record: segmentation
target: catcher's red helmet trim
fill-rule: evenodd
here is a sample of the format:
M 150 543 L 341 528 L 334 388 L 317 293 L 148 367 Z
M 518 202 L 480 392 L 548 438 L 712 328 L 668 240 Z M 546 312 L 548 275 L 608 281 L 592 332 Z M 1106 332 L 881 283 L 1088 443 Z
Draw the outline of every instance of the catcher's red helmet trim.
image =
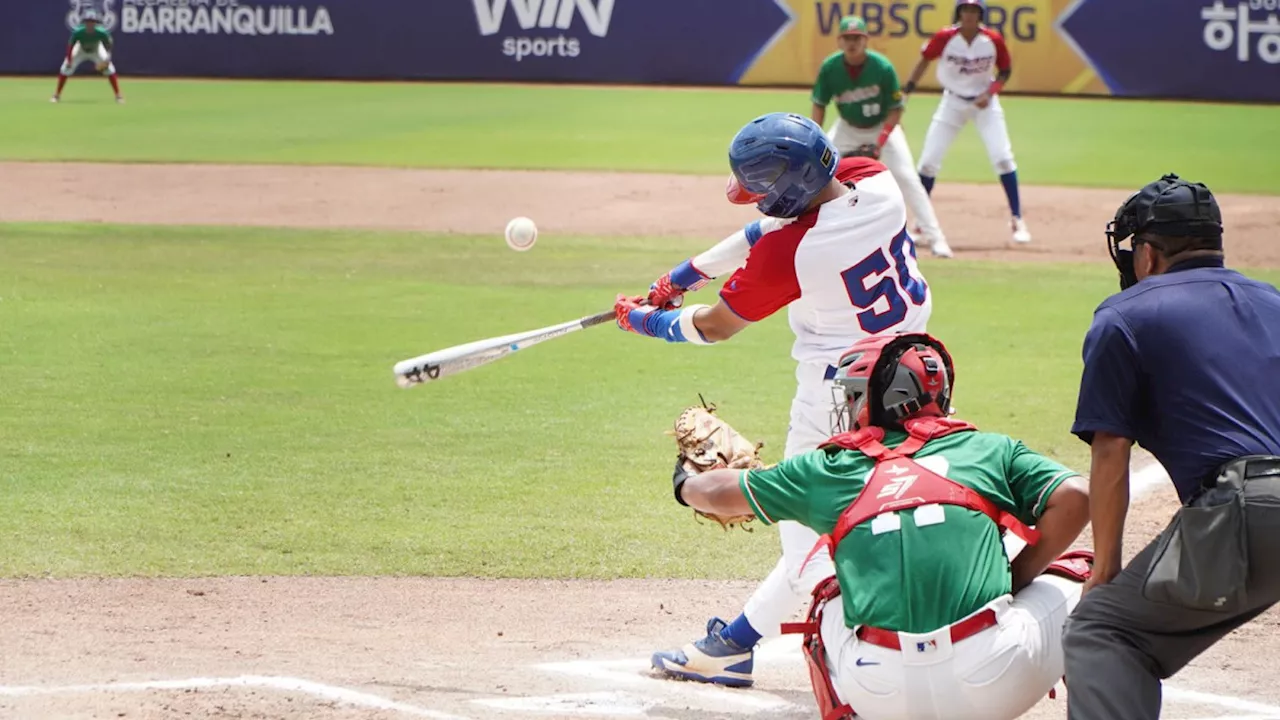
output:
M 942 343 L 926 333 L 901 334 L 870 336 L 855 343 L 839 360 L 834 381 L 843 391 L 844 399 L 843 406 L 836 408 L 850 420 L 850 430 L 899 422 L 908 418 L 930 416 L 947 417 L 955 380 L 952 358 Z M 889 389 L 905 392 L 907 388 L 893 387 L 896 375 L 890 374 L 891 366 L 904 369 L 914 378 L 913 395 L 885 408 L 884 396 Z

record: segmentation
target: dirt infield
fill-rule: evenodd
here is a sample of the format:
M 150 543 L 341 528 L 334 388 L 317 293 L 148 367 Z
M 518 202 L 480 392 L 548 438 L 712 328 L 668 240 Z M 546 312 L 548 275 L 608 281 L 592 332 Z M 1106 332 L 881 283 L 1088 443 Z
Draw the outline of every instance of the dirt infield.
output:
M 645 670 L 649 653 L 697 636 L 709 613 L 735 614 L 755 584 L 644 580 L 596 582 L 406 578 L 231 578 L 200 579 L 0 580 L 5 629 L 0 632 L 0 717 L 9 718 L 537 718 L 812 718 L 807 678 L 794 639 L 767 644 L 758 656 L 756 689 L 736 691 L 654 679 Z M 721 201 L 722 177 L 505 171 L 444 171 L 344 168 L 0 163 L 0 222 L 25 221 L 384 228 L 498 234 L 508 217 L 521 214 L 536 218 L 544 232 L 716 239 L 754 214 Z M 936 194 L 939 215 L 958 255 L 974 259 L 1108 261 L 1101 230 L 1127 191 L 1025 187 L 1024 201 L 1035 242 L 1013 250 L 999 186 L 942 185 Z M 1271 680 L 1280 669 L 1274 646 L 1280 616 L 1273 611 L 1223 642 L 1178 676 L 1165 698 L 1168 718 L 1280 718 L 1280 691 Z M 1280 266 L 1280 248 L 1269 237 L 1280 224 L 1280 198 L 1225 196 L 1230 260 L 1241 265 Z M 1127 555 L 1159 531 L 1175 505 L 1168 487 L 1157 487 L 1131 509 Z M 1029 717 L 1039 720 L 1066 716 L 1063 701 L 1044 701 Z M 499 190 L 505 199 L 500 210 L 490 200 Z
M 131 165 L 0 163 L 0 221 L 68 221 L 190 225 L 247 225 L 322 228 L 349 227 L 499 234 L 508 218 L 521 214 L 534 218 L 544 233 L 640 236 L 668 235 L 716 240 L 755 216 L 753 208 L 733 206 L 723 201 L 724 178 L 681 175 L 484 170 L 395 170 L 371 168 L 279 166 Z M 1004 196 L 997 185 L 939 184 L 934 203 L 952 246 L 962 258 L 1108 262 L 1103 229 L 1129 191 L 1050 187 L 1023 187 L 1024 212 L 1035 240 L 1030 245 L 1012 250 Z M 1280 266 L 1280 245 L 1272 238 L 1280 222 L 1280 197 L 1222 195 L 1231 262 L 1244 266 Z

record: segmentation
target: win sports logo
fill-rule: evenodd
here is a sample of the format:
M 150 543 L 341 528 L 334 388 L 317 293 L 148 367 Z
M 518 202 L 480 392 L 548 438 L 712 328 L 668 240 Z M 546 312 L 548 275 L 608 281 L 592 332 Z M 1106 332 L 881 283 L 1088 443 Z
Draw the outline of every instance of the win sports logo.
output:
M 614 6 L 616 0 L 473 0 L 479 30 L 482 36 L 491 36 L 499 33 L 508 14 L 513 15 L 520 29 L 526 33 L 542 30 L 570 31 L 576 15 L 591 35 L 602 38 L 607 36 Z M 514 35 L 503 38 L 502 53 L 518 62 L 527 57 L 560 57 L 577 58 L 582 51 L 578 37 L 567 36 L 562 32 L 551 36 Z

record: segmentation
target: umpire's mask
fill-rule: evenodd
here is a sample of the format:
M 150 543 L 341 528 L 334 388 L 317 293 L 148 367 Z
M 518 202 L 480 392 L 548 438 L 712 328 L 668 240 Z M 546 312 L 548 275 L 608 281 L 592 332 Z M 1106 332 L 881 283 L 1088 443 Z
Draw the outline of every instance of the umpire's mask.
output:
M 1119 272 L 1121 290 L 1127 289 L 1137 283 L 1133 252 L 1140 240 L 1136 236 L 1148 232 L 1174 237 L 1196 237 L 1208 240 L 1204 248 L 1222 250 L 1222 217 L 1218 204 L 1209 189 L 1203 183 L 1190 183 L 1171 173 L 1149 184 L 1129 197 L 1120 207 L 1106 229 L 1110 254 Z M 1122 249 L 1119 244 L 1131 238 L 1130 248 Z

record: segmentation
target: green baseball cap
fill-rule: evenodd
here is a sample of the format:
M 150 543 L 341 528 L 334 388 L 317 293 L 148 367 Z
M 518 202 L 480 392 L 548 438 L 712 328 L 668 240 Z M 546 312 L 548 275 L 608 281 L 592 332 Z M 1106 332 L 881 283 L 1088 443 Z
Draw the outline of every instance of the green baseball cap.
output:
M 839 27 L 839 33 L 841 36 L 848 35 L 868 35 L 865 22 L 861 17 L 855 16 L 846 16 L 841 21 Z

